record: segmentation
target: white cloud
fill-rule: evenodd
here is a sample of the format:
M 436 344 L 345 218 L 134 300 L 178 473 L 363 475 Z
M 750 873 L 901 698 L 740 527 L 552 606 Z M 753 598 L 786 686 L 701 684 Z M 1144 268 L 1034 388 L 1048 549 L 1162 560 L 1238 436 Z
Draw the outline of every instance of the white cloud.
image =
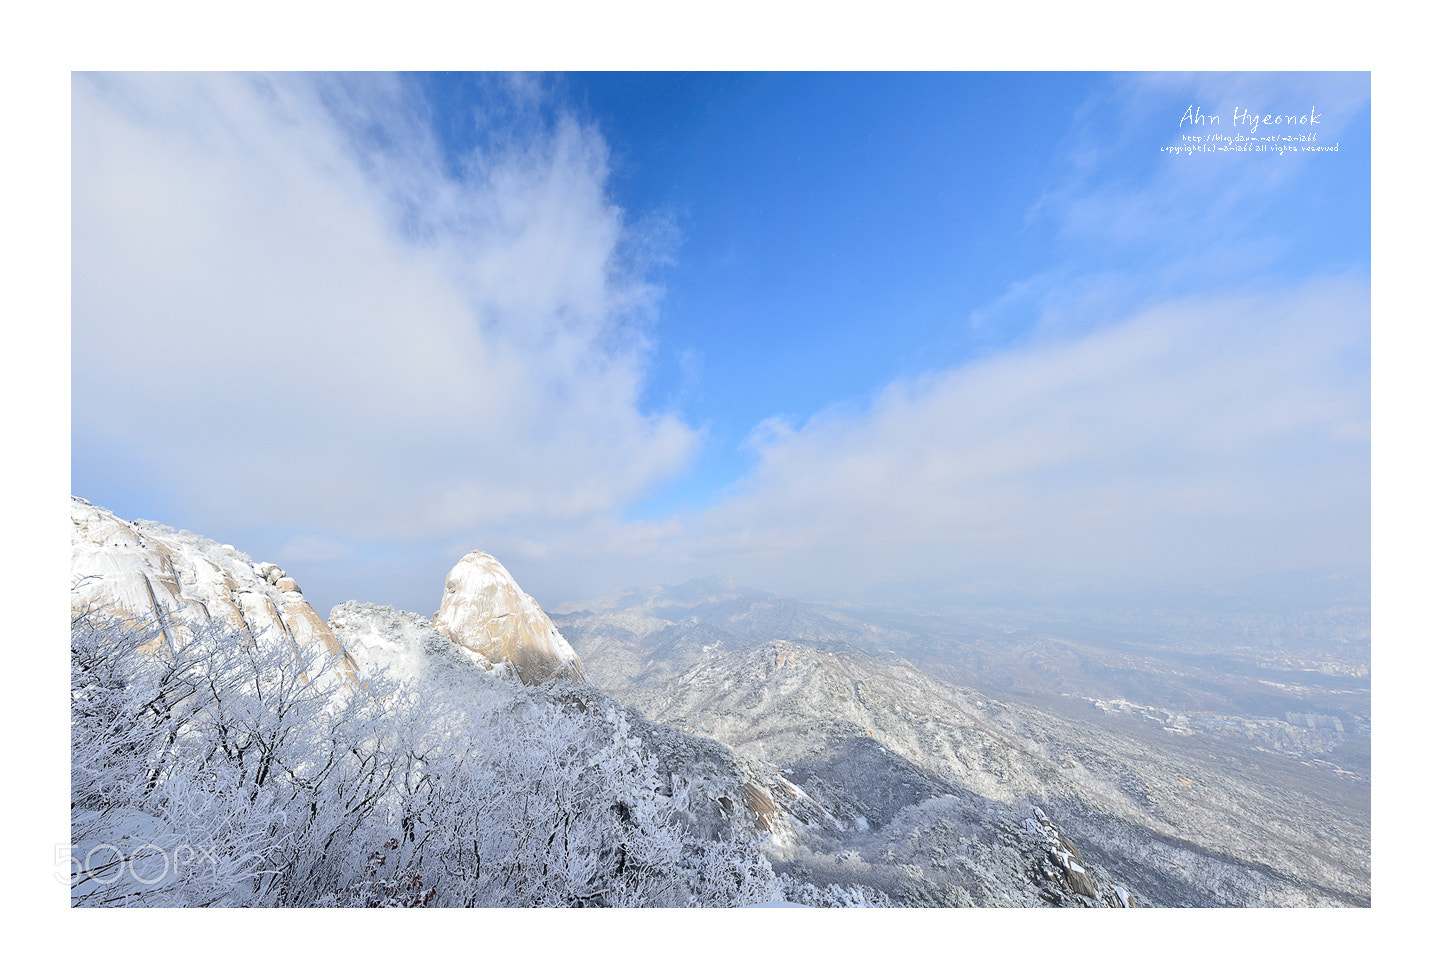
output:
M 697 436 L 675 416 L 648 416 L 638 409 L 654 290 L 625 260 L 631 245 L 625 216 L 606 198 L 606 148 L 598 135 L 565 118 L 550 128 L 525 123 L 452 172 L 428 132 L 424 109 L 401 82 L 387 78 L 242 77 L 207 75 L 76 76 L 73 88 L 73 421 L 77 447 L 113 468 L 108 479 L 162 487 L 184 501 L 197 526 L 292 527 L 325 537 L 413 540 L 611 511 L 686 464 Z
M 1271 221 L 1274 206 L 1329 163 L 1314 154 L 1269 152 L 1244 159 L 1225 152 L 1178 158 L 1161 152 L 1161 146 L 1180 145 L 1185 134 L 1237 135 L 1251 130 L 1233 122 L 1240 111 L 1255 115 L 1316 115 L 1317 125 L 1266 128 L 1260 136 L 1314 132 L 1320 145 L 1344 141 L 1347 156 L 1365 156 L 1370 150 L 1365 141 L 1342 137 L 1370 99 L 1370 76 L 1360 72 L 1164 72 L 1122 75 L 1077 109 L 1066 137 L 1071 171 L 1034 206 L 1030 218 L 1053 212 L 1063 239 L 1154 249 L 1186 264 L 1185 272 L 1234 275 L 1263 266 L 1296 243 L 1281 229 L 1254 226 L 1261 214 Z M 1180 121 L 1190 107 L 1218 120 L 1216 124 L 1182 126 Z M 1238 234 L 1243 225 L 1252 233 Z
M 1304 568 L 1366 566 L 1368 550 L 1368 300 L 1365 285 L 1347 279 L 1153 304 L 1117 323 L 1098 312 L 1136 289 L 1106 276 L 1038 275 L 976 320 L 1037 317 L 1029 344 L 888 386 L 863 407 L 833 408 L 804 421 L 762 420 L 749 442 L 756 465 L 719 505 L 657 521 L 622 522 L 623 508 L 687 463 L 699 434 L 673 415 L 648 416 L 637 407 L 647 364 L 646 329 L 656 296 L 636 258 L 649 250 L 606 195 L 606 149 L 598 135 L 564 119 L 551 128 L 515 112 L 512 131 L 457 168 L 446 164 L 406 86 L 389 78 L 77 77 L 74 85 L 73 416 L 77 454 L 92 476 L 173 493 L 201 532 L 228 536 L 264 560 L 264 539 L 302 572 L 345 579 L 346 592 L 321 599 L 381 598 L 407 578 L 405 605 L 425 612 L 454 557 L 478 545 L 498 554 L 544 603 L 625 585 L 714 573 L 792 593 L 858 597 L 893 584 L 918 592 L 992 587 L 1133 589 Z
M 758 464 L 728 500 L 699 515 L 627 527 L 570 543 L 577 555 L 604 550 L 614 576 L 663 566 L 675 577 L 715 571 L 790 593 L 857 596 L 896 583 L 915 593 L 980 588 L 1115 592 L 1232 581 L 1263 573 L 1334 567 L 1365 568 L 1368 558 L 1369 449 L 1368 298 L 1364 287 L 1351 280 L 1318 280 L 1296 289 L 1169 302 L 1080 338 L 1043 340 L 952 369 L 892 383 L 863 409 L 824 411 L 798 427 L 774 418 L 759 425 L 751 438 Z M 636 560 L 620 571 L 614 563 L 629 549 Z
M 284 562 L 296 561 L 307 562 L 319 562 L 332 561 L 350 556 L 353 552 L 351 547 L 341 542 L 310 536 L 299 536 L 289 539 L 279 550 L 277 560 Z

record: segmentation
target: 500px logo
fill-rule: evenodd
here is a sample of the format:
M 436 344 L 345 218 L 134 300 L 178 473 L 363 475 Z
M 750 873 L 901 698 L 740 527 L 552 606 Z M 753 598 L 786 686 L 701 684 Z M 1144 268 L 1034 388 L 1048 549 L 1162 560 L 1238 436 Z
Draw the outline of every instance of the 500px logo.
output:
M 168 851 L 152 843 L 143 843 L 128 854 L 113 844 L 101 843 L 92 847 L 81 856 L 72 845 L 59 844 L 55 845 L 55 863 L 57 867 L 69 865 L 69 877 L 59 870 L 53 875 L 58 883 L 75 885 L 83 882 L 104 885 L 117 883 L 128 874 L 135 882 L 146 885 L 159 884 L 181 869 L 206 861 L 213 867 L 219 866 L 214 851 L 182 844 Z

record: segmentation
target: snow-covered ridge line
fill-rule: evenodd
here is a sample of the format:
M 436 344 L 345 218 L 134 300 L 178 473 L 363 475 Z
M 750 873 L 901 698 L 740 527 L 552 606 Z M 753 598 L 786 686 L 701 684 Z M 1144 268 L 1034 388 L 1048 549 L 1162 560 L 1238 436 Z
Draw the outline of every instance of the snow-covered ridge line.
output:
M 310 670 L 321 670 L 329 660 L 349 679 L 355 679 L 356 664 L 328 624 L 305 599 L 300 585 L 274 562 L 255 561 L 232 546 L 149 521 L 126 520 L 79 497 L 72 497 L 72 608 L 107 607 L 121 615 L 159 624 L 162 631 L 155 641 L 177 646 L 196 625 L 218 621 L 248 633 L 255 641 L 284 641 L 306 656 Z M 580 659 L 538 604 L 495 558 L 476 549 L 462 559 L 447 576 L 440 607 L 431 621 L 438 632 L 464 650 L 475 663 L 534 685 L 556 678 L 585 683 Z
M 292 646 L 313 674 L 331 668 L 353 681 L 356 666 L 327 624 L 304 598 L 299 585 L 274 564 L 256 562 L 233 547 L 150 521 L 126 520 L 81 498 L 72 497 L 72 609 L 105 608 L 124 617 L 157 624 L 162 630 L 155 640 L 176 647 L 198 628 L 216 621 L 246 633 L 256 642 L 282 642 Z

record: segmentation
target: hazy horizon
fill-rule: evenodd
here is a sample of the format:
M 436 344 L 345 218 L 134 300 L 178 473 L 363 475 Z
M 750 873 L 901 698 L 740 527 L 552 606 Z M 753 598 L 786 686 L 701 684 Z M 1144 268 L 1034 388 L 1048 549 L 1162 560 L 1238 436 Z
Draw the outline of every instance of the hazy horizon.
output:
M 286 567 L 321 612 L 348 598 L 432 612 L 451 564 L 474 547 L 494 553 L 544 606 L 713 575 L 792 597 L 921 605 L 966 599 L 1144 604 L 1203 596 L 1315 605 L 1370 589 L 1370 77 L 1365 73 L 581 74 L 563 75 L 73 75 L 72 492 L 121 515 L 192 530 Z M 1201 151 L 1243 137 L 1287 134 L 1336 151 Z M 1307 125 L 1262 123 L 1271 111 L 1306 117 Z

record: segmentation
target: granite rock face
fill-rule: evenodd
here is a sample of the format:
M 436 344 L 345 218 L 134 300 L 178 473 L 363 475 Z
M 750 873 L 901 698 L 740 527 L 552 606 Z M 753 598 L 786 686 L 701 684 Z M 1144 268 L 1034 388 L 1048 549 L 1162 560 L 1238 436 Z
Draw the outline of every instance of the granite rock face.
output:
M 256 641 L 274 641 L 291 645 L 312 675 L 331 668 L 350 681 L 356 666 L 329 627 L 302 596 L 299 586 L 275 565 L 255 563 L 233 547 L 147 521 L 127 521 L 78 497 L 72 497 L 72 611 L 89 607 L 162 628 L 152 643 L 176 647 L 192 636 L 197 627 L 216 622 L 241 631 Z
M 584 684 L 586 680 L 579 657 L 534 599 L 522 590 L 507 570 L 491 555 L 473 549 L 447 575 L 441 605 L 431 621 L 434 628 L 449 639 L 492 664 L 509 663 L 525 684 L 536 685 L 556 677 Z

